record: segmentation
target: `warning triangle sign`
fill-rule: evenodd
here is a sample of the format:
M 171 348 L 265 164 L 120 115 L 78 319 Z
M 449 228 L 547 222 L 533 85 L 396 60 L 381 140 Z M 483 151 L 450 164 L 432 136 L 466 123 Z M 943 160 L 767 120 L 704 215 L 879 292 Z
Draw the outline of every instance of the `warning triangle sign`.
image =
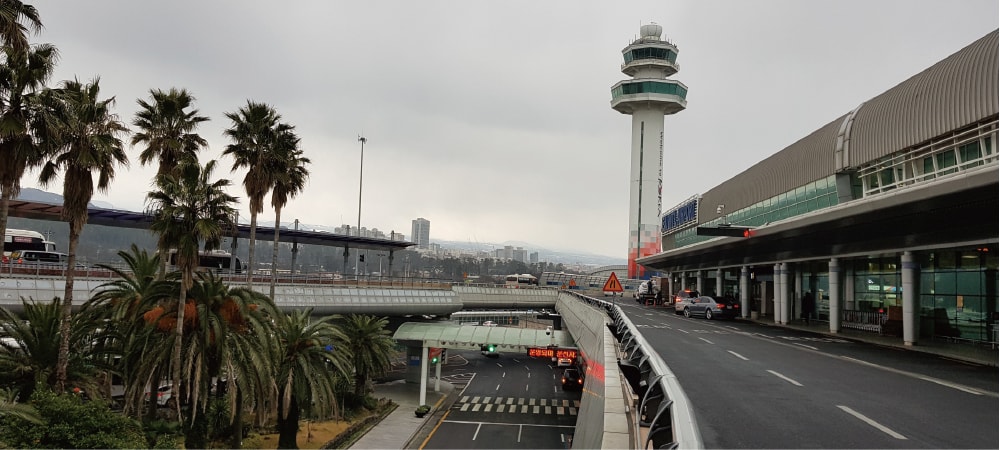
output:
M 614 272 L 612 272 L 603 287 L 603 291 L 610 292 L 623 292 L 623 288 L 616 275 Z
M 577 286 L 575 279 L 571 279 L 569 283 L 569 285 L 571 289 Z

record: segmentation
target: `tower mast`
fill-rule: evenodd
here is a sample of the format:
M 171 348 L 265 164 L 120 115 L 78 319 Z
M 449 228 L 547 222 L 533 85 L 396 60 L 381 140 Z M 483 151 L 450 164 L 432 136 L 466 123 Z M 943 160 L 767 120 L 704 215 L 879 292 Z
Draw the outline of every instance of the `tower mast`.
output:
M 661 225 L 664 129 L 664 116 L 685 110 L 687 87 L 679 81 L 666 79 L 679 71 L 679 66 L 676 62 L 678 50 L 674 43 L 661 39 L 662 27 L 654 23 L 640 26 L 640 36 L 622 51 L 624 62 L 621 67 L 622 72 L 633 79 L 620 81 L 612 87 L 611 107 L 620 113 L 632 116 L 628 267 L 628 278 L 645 278 L 645 270 L 636 263 L 636 259 L 657 253 L 661 250 Z M 657 192 L 654 205 L 652 192 Z

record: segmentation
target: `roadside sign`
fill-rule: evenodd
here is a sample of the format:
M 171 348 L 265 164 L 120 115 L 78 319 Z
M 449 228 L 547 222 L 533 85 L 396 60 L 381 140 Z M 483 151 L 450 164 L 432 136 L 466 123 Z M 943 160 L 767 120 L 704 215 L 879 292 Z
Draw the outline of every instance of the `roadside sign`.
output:
M 577 348 L 564 348 L 542 347 L 529 347 L 527 353 L 529 357 L 556 358 L 574 359 L 579 356 L 579 352 Z
M 603 291 L 608 292 L 623 292 L 623 288 L 615 273 L 612 272 L 603 287 Z

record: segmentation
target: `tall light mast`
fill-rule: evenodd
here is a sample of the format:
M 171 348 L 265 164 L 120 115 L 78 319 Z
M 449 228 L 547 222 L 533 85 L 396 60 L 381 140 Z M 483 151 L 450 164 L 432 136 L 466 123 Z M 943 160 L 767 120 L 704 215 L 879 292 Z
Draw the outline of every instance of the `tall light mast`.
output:
M 676 62 L 678 50 L 675 45 L 661 38 L 662 26 L 651 23 L 640 27 L 640 36 L 622 51 L 624 62 L 621 67 L 622 72 L 633 79 L 618 82 L 612 88 L 611 107 L 620 113 L 632 115 L 628 264 L 628 278 L 645 278 L 645 270 L 636 264 L 635 259 L 661 252 L 661 225 L 664 128 L 664 115 L 674 114 L 686 108 L 687 87 L 683 83 L 666 78 L 678 72 L 679 66 Z

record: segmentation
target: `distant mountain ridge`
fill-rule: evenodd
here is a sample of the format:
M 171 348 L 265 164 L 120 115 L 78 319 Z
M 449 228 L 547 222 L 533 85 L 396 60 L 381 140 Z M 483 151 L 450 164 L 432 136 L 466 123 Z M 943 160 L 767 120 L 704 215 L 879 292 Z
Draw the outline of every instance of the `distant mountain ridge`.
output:
M 24 201 L 45 203 L 58 205 L 62 205 L 64 201 L 64 197 L 61 195 L 33 188 L 21 188 L 19 196 L 15 199 Z M 92 201 L 88 204 L 93 207 L 108 209 L 115 209 L 113 205 L 107 202 L 99 201 Z

